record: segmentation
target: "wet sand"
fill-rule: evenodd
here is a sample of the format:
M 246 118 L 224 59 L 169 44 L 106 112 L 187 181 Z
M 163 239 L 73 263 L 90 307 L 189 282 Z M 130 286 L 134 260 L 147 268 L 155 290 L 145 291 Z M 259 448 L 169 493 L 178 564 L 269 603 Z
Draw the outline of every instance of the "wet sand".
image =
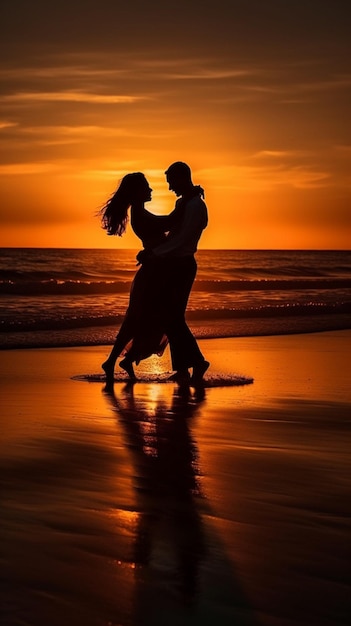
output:
M 350 442 L 351 400 L 349 362 L 351 331 L 340 331 L 315 334 L 202 340 L 201 347 L 211 364 L 207 379 L 253 377 L 253 384 L 206 387 L 203 394 L 181 394 L 174 383 L 116 383 L 113 393 L 105 393 L 103 383 L 79 380 L 79 376 L 100 373 L 99 366 L 110 348 L 96 347 L 0 351 L 1 391 L 1 577 L 0 596 L 3 626 L 86 626 L 187 625 L 340 626 L 351 623 L 350 546 Z M 170 367 L 167 354 L 161 359 L 141 366 L 138 374 Z

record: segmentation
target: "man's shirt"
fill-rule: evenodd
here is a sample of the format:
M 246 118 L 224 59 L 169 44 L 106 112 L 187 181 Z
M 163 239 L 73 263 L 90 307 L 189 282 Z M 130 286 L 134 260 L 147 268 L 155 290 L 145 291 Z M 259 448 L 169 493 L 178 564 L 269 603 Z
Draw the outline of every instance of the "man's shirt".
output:
M 193 255 L 197 250 L 198 242 L 202 233 L 208 222 L 208 214 L 206 204 L 198 194 L 186 201 L 184 209 L 184 215 L 179 225 L 174 227 L 169 233 L 166 242 L 159 245 L 153 249 L 153 253 L 157 256 L 177 257 Z M 184 201 L 181 197 L 176 204 L 180 203 Z

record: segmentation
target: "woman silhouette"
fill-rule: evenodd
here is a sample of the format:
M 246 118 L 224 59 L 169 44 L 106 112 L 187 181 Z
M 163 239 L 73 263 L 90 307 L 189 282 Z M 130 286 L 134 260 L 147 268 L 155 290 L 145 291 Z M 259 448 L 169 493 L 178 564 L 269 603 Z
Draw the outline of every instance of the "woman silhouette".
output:
M 163 296 L 166 278 L 162 262 L 152 257 L 141 265 L 134 278 L 131 288 L 128 309 L 109 356 L 102 366 L 105 372 L 107 385 L 114 383 L 114 368 L 118 357 L 122 354 L 126 356 L 119 364 L 128 374 L 131 379 L 135 379 L 133 364 L 154 354 L 162 354 L 167 344 L 167 338 L 164 333 L 164 320 L 166 302 Z M 166 240 L 166 234 L 180 218 L 180 211 L 176 209 L 168 216 L 156 216 L 145 209 L 145 203 L 151 200 L 152 190 L 143 173 L 138 172 L 125 175 L 119 186 L 100 211 L 102 226 L 108 234 L 122 236 L 126 230 L 129 209 L 132 229 L 141 240 L 144 250 L 148 251 Z

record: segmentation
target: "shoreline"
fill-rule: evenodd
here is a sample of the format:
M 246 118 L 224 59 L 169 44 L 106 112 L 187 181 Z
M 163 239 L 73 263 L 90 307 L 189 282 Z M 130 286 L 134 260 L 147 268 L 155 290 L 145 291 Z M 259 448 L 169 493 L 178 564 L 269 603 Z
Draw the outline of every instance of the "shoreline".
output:
M 189 326 L 197 339 L 217 339 L 228 338 L 294 335 L 344 330 L 349 330 L 351 326 L 350 315 L 317 315 L 319 316 L 293 317 L 286 318 L 252 319 L 225 319 L 210 321 L 204 321 L 188 320 Z M 73 329 L 68 329 L 14 332 L 8 332 L 0 334 L 0 350 L 70 347 L 112 345 L 120 325 L 111 325 L 109 326 L 96 326 Z
M 115 384 L 114 393 L 105 393 L 103 381 L 90 382 L 75 377 L 101 374 L 100 365 L 109 350 L 109 345 L 11 350 L 0 351 L 2 422 L 0 481 L 3 497 L 1 524 L 3 577 L 0 583 L 0 598 L 5 626 L 25 623 L 29 626 L 104 626 L 109 623 L 130 626 L 215 624 L 253 626 L 345 626 L 351 611 L 351 582 L 348 550 L 351 484 L 350 435 L 351 393 L 349 382 L 350 329 L 317 333 L 199 340 L 201 349 L 212 365 L 204 377 L 253 377 L 253 384 L 206 388 L 203 397 L 181 394 L 174 383 L 162 385 L 149 381 Z M 136 374 L 169 370 L 169 352 L 141 363 Z

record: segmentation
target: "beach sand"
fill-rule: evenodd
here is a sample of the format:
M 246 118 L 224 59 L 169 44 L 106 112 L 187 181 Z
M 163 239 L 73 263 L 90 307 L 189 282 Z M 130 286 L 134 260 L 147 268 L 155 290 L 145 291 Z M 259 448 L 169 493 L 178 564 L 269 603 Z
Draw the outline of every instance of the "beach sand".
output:
M 174 383 L 139 382 L 133 385 L 117 382 L 113 393 L 106 393 L 102 382 L 88 382 L 81 377 L 100 373 L 100 364 L 109 352 L 109 346 L 0 351 L 1 387 L 1 601 L 3 626 L 87 626 L 188 625 L 339 626 L 351 623 L 350 546 L 350 439 L 351 401 L 349 361 L 351 330 L 316 334 L 200 340 L 201 349 L 211 363 L 208 381 L 234 380 L 239 376 L 255 379 L 252 384 L 206 387 L 203 394 L 181 394 Z M 138 376 L 156 367 L 169 369 L 168 351 L 162 358 L 140 366 Z

